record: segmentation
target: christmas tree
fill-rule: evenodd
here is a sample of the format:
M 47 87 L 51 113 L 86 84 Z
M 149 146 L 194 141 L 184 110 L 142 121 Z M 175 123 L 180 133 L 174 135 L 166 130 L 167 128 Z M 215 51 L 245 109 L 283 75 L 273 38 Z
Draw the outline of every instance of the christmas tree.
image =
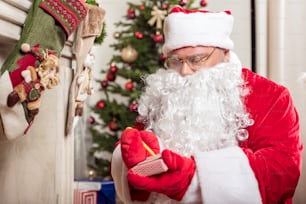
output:
M 206 6 L 206 1 L 202 0 L 196 5 L 195 0 L 143 0 L 138 4 L 132 3 L 128 3 L 128 10 L 122 21 L 115 24 L 116 28 L 120 28 L 120 32 L 115 32 L 113 35 L 117 42 L 111 45 L 115 52 L 110 61 L 108 69 L 101 72 L 105 75 L 105 79 L 98 80 L 101 86 L 102 97 L 91 109 L 92 113 L 89 119 L 90 129 L 93 139 L 93 145 L 90 154 L 94 159 L 94 162 L 89 163 L 90 168 L 94 170 L 98 177 L 105 179 L 110 179 L 110 159 L 116 143 L 120 137 L 120 133 L 127 127 L 134 126 L 137 119 L 137 102 L 143 90 L 144 85 L 142 78 L 148 74 L 155 72 L 157 69 L 163 67 L 164 61 L 164 57 L 162 53 L 163 33 L 162 27 L 164 19 L 170 8 L 176 5 L 186 8 L 197 8 Z

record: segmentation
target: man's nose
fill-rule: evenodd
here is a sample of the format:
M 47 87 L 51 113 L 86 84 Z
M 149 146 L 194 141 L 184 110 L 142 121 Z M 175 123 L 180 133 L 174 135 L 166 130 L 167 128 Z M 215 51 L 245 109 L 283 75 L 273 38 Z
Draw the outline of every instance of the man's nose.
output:
M 184 76 L 187 75 L 193 74 L 193 71 L 189 65 L 189 64 L 184 61 L 180 70 L 180 75 Z

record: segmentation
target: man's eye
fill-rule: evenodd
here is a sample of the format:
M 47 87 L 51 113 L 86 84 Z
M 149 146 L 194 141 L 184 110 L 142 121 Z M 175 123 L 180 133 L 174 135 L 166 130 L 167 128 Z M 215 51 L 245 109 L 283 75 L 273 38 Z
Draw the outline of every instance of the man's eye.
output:
M 181 63 L 179 59 L 170 59 L 169 62 L 171 65 L 180 65 Z
M 203 57 L 204 56 L 197 56 L 199 55 L 191 57 L 190 56 L 189 61 L 193 64 L 200 63 L 202 61 Z

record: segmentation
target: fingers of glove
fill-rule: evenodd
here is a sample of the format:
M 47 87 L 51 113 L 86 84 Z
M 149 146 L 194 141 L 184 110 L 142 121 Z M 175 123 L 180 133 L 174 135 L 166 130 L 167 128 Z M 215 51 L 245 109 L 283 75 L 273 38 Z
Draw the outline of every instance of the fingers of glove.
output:
M 156 136 L 153 132 L 147 131 L 140 131 L 140 136 L 141 134 L 142 139 L 154 152 L 154 153 L 158 154 L 160 152 L 160 148 L 158 140 Z
M 181 168 L 180 164 L 181 165 L 183 165 L 183 159 L 177 154 L 167 149 L 162 152 L 162 156 L 163 160 L 168 167 L 168 171 L 175 171 L 179 168 Z
M 122 133 L 120 139 L 121 143 L 124 143 L 129 145 L 133 143 L 138 140 L 135 140 L 135 137 L 140 137 L 140 133 L 137 129 L 133 128 L 126 128 Z
M 188 170 L 189 168 L 194 166 L 194 161 L 191 159 L 180 155 L 172 151 L 165 149 L 162 153 L 162 157 L 165 163 L 168 167 L 168 171 L 178 171 L 176 170 L 183 171 Z
M 142 139 L 138 130 L 136 129 L 131 128 L 124 130 L 124 131 L 121 136 L 121 147 L 122 157 L 127 167 L 130 168 L 142 161 L 147 157 L 147 154 L 145 148 L 144 148 L 142 143 Z
M 159 179 L 155 179 L 157 178 L 151 177 L 141 176 L 133 173 L 130 171 L 129 171 L 127 176 L 128 182 L 131 185 L 135 188 L 144 190 L 152 192 L 156 192 L 158 191 L 156 190 L 160 188 L 160 184 L 158 184 L 162 181 Z

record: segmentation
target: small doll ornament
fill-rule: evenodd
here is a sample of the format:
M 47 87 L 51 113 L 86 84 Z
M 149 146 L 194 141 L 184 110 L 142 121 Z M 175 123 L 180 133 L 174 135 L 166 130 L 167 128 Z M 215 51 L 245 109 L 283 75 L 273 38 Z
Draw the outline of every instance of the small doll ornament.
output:
M 39 46 L 35 46 L 31 49 L 29 44 L 23 44 L 21 47 L 22 52 L 33 54 L 37 60 L 37 61 L 35 66 L 27 66 L 25 69 L 17 70 L 11 74 L 12 81 L 15 85 L 13 91 L 8 95 L 7 100 L 7 106 L 12 107 L 18 103 L 18 102 L 23 103 L 26 108 L 27 117 L 28 117 L 30 121 L 33 120 L 34 116 L 38 114 L 41 101 L 40 98 L 42 91 L 46 89 L 51 89 L 56 86 L 59 82 L 59 62 L 58 58 L 52 51 L 44 50 L 40 50 Z

